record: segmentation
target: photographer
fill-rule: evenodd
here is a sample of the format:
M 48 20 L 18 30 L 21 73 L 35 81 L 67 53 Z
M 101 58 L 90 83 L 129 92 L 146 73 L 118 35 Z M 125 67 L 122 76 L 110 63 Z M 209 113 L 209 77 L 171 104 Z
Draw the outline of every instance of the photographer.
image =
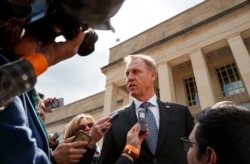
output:
M 79 32 L 77 36 L 65 42 L 55 43 L 54 41 L 44 44 L 38 44 L 38 41 L 29 35 L 25 35 L 20 39 L 22 31 L 22 26 L 19 26 L 22 21 L 18 18 L 11 17 L 11 18 L 2 19 L 0 22 L 1 54 L 0 59 L 1 63 L 0 72 L 0 80 L 1 104 L 3 111 L 0 112 L 0 127 L 4 132 L 0 138 L 1 145 L 0 152 L 1 154 L 0 161 L 4 163 L 49 163 L 50 151 L 49 153 L 48 141 L 46 134 L 42 128 L 31 103 L 25 91 L 32 89 L 36 81 L 36 77 L 46 70 L 48 67 L 53 65 L 76 54 L 79 46 L 84 38 L 84 32 Z M 86 143 L 76 143 L 82 146 Z M 83 154 L 85 150 L 79 150 Z M 18 33 L 16 29 L 20 29 Z
M 14 22 L 21 30 L 10 33 L 6 33 L 2 28 L 0 36 L 1 40 L 1 51 L 7 51 L 12 54 L 16 54 L 23 60 L 17 60 L 13 63 L 1 67 L 1 71 L 0 78 L 1 82 L 0 87 L 0 109 L 4 109 L 4 107 L 12 97 L 20 94 L 32 88 L 36 82 L 36 77 L 46 70 L 50 66 L 56 64 L 61 61 L 71 57 L 77 53 L 81 56 L 85 56 L 91 54 L 95 48 L 95 43 L 98 38 L 97 34 L 91 29 L 108 30 L 114 30 L 109 20 L 113 16 L 118 12 L 124 0 L 106 0 L 100 1 L 82 0 L 78 1 L 64 0 L 2 0 L 0 3 L 0 21 L 8 19 L 8 21 Z M 55 43 L 54 39 L 62 34 L 67 41 L 65 42 Z M 25 28 L 26 32 L 25 36 L 19 41 L 23 28 Z M 79 31 L 86 31 L 86 35 L 82 32 Z M 2 64 L 7 61 L 3 60 Z M 12 82 L 8 80 L 12 78 Z M 85 36 L 83 41 L 83 35 Z
M 76 54 L 87 55 L 94 50 L 94 44 L 97 40 L 97 35 L 93 32 L 85 35 L 84 31 L 89 27 L 106 25 L 106 31 L 109 18 L 115 14 L 121 6 L 123 0 L 104 0 L 99 3 L 90 1 L 76 1 L 64 0 L 60 1 L 48 0 L 1 0 L 0 5 L 0 101 L 0 129 L 5 132 L 0 136 L 0 161 L 3 163 L 41 163 L 43 164 L 50 163 L 50 153 L 47 136 L 45 131 L 41 126 L 35 110 L 26 91 L 32 90 L 39 75 L 48 69 L 47 68 L 73 56 Z M 57 145 L 62 150 L 68 150 L 66 145 L 71 145 L 70 140 L 66 140 L 64 143 Z M 59 35 L 63 35 L 67 41 L 55 43 L 54 39 Z M 87 143 L 83 141 L 72 143 L 74 147 L 85 146 Z M 75 153 L 81 156 L 87 151 L 84 149 L 77 149 Z M 38 37 L 46 37 L 45 41 Z M 23 36 L 23 29 L 25 29 L 25 33 Z
M 0 73 L 1 71 L 0 78 L 1 82 L 0 89 L 0 106 L 6 105 L 6 102 L 13 97 L 19 95 L 25 91 L 29 90 L 35 85 L 36 81 L 36 76 L 38 76 L 45 71 L 49 67 L 73 56 L 77 53 L 78 48 L 82 41 L 84 36 L 84 32 L 79 32 L 77 36 L 71 40 L 67 40 L 66 42 L 61 42 L 57 43 L 53 41 L 40 45 L 38 41 L 30 36 L 26 35 L 18 42 L 13 51 L 12 47 L 4 47 L 6 43 L 6 39 L 2 38 L 12 38 L 19 39 L 20 36 L 15 36 L 12 37 L 6 32 L 11 24 L 19 20 L 16 18 L 5 20 L 0 20 L 0 34 L 1 42 L 5 42 L 3 46 L 1 43 L 1 52 L 6 58 L 15 56 L 15 60 L 15 61 L 1 66 Z M 13 55 L 15 52 L 18 56 Z M 16 35 L 16 33 L 11 34 Z M 39 49 L 41 51 L 36 51 Z M 21 35 L 21 29 L 20 32 Z

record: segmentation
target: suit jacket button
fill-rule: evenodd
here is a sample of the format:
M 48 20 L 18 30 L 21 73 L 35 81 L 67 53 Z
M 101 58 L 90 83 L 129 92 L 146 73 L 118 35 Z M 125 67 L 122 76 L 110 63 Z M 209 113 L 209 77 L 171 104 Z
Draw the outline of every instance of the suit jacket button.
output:
M 153 163 L 156 164 L 158 163 L 157 159 L 153 159 Z

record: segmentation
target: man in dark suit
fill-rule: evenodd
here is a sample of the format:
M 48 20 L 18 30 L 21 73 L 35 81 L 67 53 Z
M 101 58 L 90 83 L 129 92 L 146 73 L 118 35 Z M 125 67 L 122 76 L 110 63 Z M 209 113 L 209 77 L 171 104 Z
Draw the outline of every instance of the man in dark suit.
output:
M 159 163 L 160 164 L 183 164 L 187 163 L 186 154 L 181 147 L 181 142 L 180 138 L 184 136 L 188 136 L 193 128 L 194 124 L 194 121 L 187 107 L 176 103 L 164 102 L 158 99 L 154 91 L 154 83 L 157 77 L 157 72 L 156 65 L 153 59 L 146 55 L 130 55 L 125 57 L 126 67 L 126 81 L 127 87 L 133 99 L 132 104 L 119 112 L 119 116 L 112 122 L 112 126 L 105 136 L 103 142 L 101 154 L 101 164 L 111 164 L 115 162 L 123 151 L 126 141 L 126 134 L 138 120 L 138 110 L 144 110 L 141 106 L 142 103 L 147 102 L 150 104 L 146 112 L 152 111 L 154 118 L 150 120 L 155 120 L 157 126 L 153 129 L 149 128 L 152 124 L 148 122 L 149 132 L 149 136 L 156 129 L 157 133 L 158 133 L 154 140 L 156 140 L 156 150 L 154 151 L 149 146 L 150 142 L 155 142 L 150 140 L 148 136 L 142 144 L 139 158 L 134 161 L 134 163 L 145 164 Z

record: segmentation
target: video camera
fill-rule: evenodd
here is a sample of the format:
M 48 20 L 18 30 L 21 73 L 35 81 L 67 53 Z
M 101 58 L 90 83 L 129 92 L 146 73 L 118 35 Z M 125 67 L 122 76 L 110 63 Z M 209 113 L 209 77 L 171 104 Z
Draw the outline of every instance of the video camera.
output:
M 66 39 L 70 39 L 76 35 L 79 29 L 86 32 L 85 37 L 80 47 L 79 48 L 78 53 L 80 56 L 84 56 L 88 55 L 94 51 L 94 45 L 98 38 L 97 34 L 91 29 L 103 30 L 112 30 L 113 28 L 110 22 L 110 18 L 116 14 L 120 8 L 124 0 L 57 0 L 35 0 L 30 5 L 22 4 L 22 0 L 1 0 L 0 5 L 0 19 L 11 17 L 26 17 L 26 21 L 25 28 L 26 32 L 34 37 L 40 41 L 45 42 L 53 40 L 58 36 L 63 35 Z

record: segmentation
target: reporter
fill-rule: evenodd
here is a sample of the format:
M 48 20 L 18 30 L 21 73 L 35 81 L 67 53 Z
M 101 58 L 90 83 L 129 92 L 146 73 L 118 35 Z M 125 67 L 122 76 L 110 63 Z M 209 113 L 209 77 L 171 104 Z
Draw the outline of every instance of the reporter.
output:
M 82 163 L 86 164 L 90 163 L 94 164 L 99 162 L 99 160 L 95 158 L 93 158 L 94 152 L 96 151 L 97 147 L 97 142 L 104 136 L 111 126 L 111 122 L 109 120 L 111 119 L 110 115 L 103 118 L 96 122 L 92 116 L 87 114 L 80 114 L 76 116 L 65 126 L 64 133 L 64 139 L 66 140 L 75 135 L 79 130 L 83 130 L 83 132 L 91 136 L 91 141 L 87 143 L 86 152 L 80 159 L 80 155 L 79 157 L 79 161 L 75 163 Z M 139 156 L 141 148 L 141 145 L 144 140 L 149 133 L 148 129 L 148 127 L 146 132 L 144 133 L 140 133 L 140 126 L 137 122 L 130 130 L 127 134 L 127 143 L 125 147 L 124 146 L 124 151 L 119 158 L 116 163 L 117 164 L 132 164 L 137 157 Z M 54 158 L 63 158 L 68 157 L 67 160 L 68 159 L 73 156 L 74 156 L 72 152 L 67 154 L 63 153 L 56 153 L 56 157 L 55 157 L 55 153 L 52 154 L 54 154 Z M 105 128 L 105 131 L 103 131 L 103 128 Z M 60 159 L 60 162 L 64 160 Z M 136 156 L 132 155 L 135 154 Z M 59 145 L 61 144 L 60 142 Z M 55 150 L 56 151 L 57 147 Z M 126 150 L 131 150 L 129 151 Z
M 13 97 L 19 95 L 24 92 L 30 90 L 35 85 L 36 81 L 36 77 L 43 73 L 49 67 L 58 63 L 63 60 L 67 59 L 77 54 L 77 50 L 81 43 L 84 38 L 85 33 L 79 31 L 78 35 L 70 40 L 63 42 L 55 43 L 57 42 L 52 41 L 49 43 L 43 43 L 39 45 L 37 40 L 27 35 L 23 36 L 21 40 L 17 44 L 15 47 L 15 52 L 21 59 L 11 62 L 13 63 L 6 64 L 0 67 L 0 106 L 6 105 L 6 102 Z
M 94 118 L 90 115 L 81 113 L 83 114 L 79 114 L 72 119 L 65 127 L 64 131 L 64 135 L 63 137 L 64 139 L 68 139 L 68 138 L 76 135 L 79 130 L 81 130 L 85 133 L 91 137 L 91 139 L 87 144 L 86 149 L 86 153 L 81 157 L 80 157 L 78 162 L 76 163 L 82 163 L 86 164 L 91 163 L 98 163 L 99 161 L 99 154 L 100 156 L 99 148 L 97 144 L 97 143 L 104 135 L 109 128 L 111 127 L 111 122 L 108 121 L 112 118 L 109 116 L 107 116 L 95 122 Z M 72 152 L 71 155 L 67 155 L 70 156 L 74 156 Z M 102 131 L 105 127 L 106 131 Z M 58 156 L 63 156 L 59 154 L 58 154 Z M 78 148 L 76 147 L 76 149 L 80 149 Z M 57 149 L 56 147 L 55 152 Z M 93 155 L 96 154 L 96 156 Z M 79 141 L 74 141 L 77 142 Z
M 249 134 L 250 126 L 250 113 L 249 109 L 240 106 L 233 102 L 227 101 L 217 102 L 214 106 L 203 109 L 199 112 L 196 117 L 196 122 L 194 127 L 191 133 L 187 139 L 187 137 L 181 138 L 183 150 L 187 152 L 187 156 L 188 164 L 249 164 L 250 162 L 250 132 Z
M 65 42 L 56 43 L 52 41 L 48 43 L 37 44 L 37 41 L 30 36 L 25 35 L 19 42 L 22 26 L 17 26 L 13 23 L 18 19 L 12 18 L 0 21 L 0 38 L 1 42 L 0 57 L 1 64 L 0 71 L 0 106 L 5 105 L 1 108 L 5 110 L 0 112 L 0 127 L 4 132 L 0 137 L 0 146 L 1 144 L 0 153 L 0 161 L 4 163 L 49 163 L 50 153 L 46 133 L 43 129 L 27 94 L 24 92 L 32 89 L 36 82 L 36 77 L 46 70 L 48 67 L 53 65 L 76 54 L 78 48 L 84 37 L 84 32 L 79 32 L 77 36 Z M 19 28 L 20 29 L 18 33 L 15 29 L 17 28 L 10 28 L 11 26 Z M 9 41 L 8 43 L 1 41 Z M 78 143 L 83 145 L 85 143 Z M 10 33 L 7 33 L 8 29 Z
M 4 22 L 0 22 L 0 26 L 4 25 L 0 30 L 0 41 L 8 40 L 9 41 L 14 41 L 7 44 L 0 44 L 0 109 L 2 110 L 0 113 L 0 128 L 5 132 L 0 137 L 0 161 L 4 163 L 49 163 L 50 153 L 49 151 L 48 140 L 43 129 L 42 129 L 33 107 L 26 92 L 33 88 L 39 75 L 44 72 L 47 68 L 75 55 L 85 36 L 84 32 L 79 31 L 76 36 L 71 39 L 64 42 L 57 43 L 53 41 L 42 43 L 30 36 L 26 34 L 21 38 L 21 34 L 23 29 L 23 20 L 27 17 L 30 12 L 37 9 L 32 8 L 32 4 L 33 0 L 4 0 L 0 2 L 0 21 L 5 21 L 5 23 L 12 19 L 15 20 L 14 16 L 19 16 L 23 18 L 21 21 L 22 23 L 18 28 L 20 33 L 11 32 L 11 35 L 4 35 L 6 34 L 4 30 L 9 30 L 5 25 Z M 118 10 L 122 4 L 122 0 L 107 3 L 94 3 L 89 1 L 87 7 L 91 12 L 84 16 L 94 25 L 100 24 L 105 26 L 111 16 L 113 16 Z M 73 6 L 65 9 L 73 10 L 76 5 L 72 5 L 70 0 L 70 2 L 63 5 Z M 39 6 L 41 2 L 46 5 L 48 1 L 39 1 L 36 1 Z M 87 143 L 78 142 L 73 144 L 83 145 Z M 14 61 L 12 58 L 6 59 L 7 56 L 14 56 Z M 58 145 L 58 150 L 63 144 Z M 81 12 L 83 8 L 79 8 L 79 12 Z M 41 9 L 46 6 L 41 5 Z M 80 150 L 82 155 L 84 151 Z M 75 3 L 79 5 L 83 3 Z M 104 8 L 103 4 L 107 4 Z M 99 10 L 93 10 L 93 8 L 97 9 Z M 108 24 L 107 30 L 110 26 Z M 76 18 L 79 18 L 77 14 Z M 74 160 L 70 162 L 75 162 Z

